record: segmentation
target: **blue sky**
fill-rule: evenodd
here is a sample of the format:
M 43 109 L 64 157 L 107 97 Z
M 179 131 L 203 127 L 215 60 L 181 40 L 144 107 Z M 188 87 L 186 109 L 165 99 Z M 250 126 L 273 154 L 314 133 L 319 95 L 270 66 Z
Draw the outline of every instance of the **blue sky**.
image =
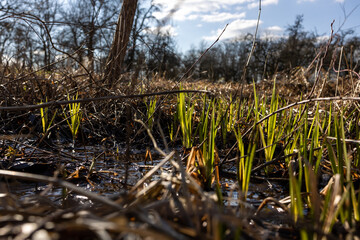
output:
M 178 50 L 184 52 L 192 46 L 199 46 L 199 43 L 203 41 L 210 43 L 215 40 L 224 27 L 228 22 L 229 26 L 221 39 L 229 39 L 238 37 L 249 32 L 253 33 L 255 29 L 258 12 L 258 0 L 185 0 L 181 1 L 173 0 L 152 0 L 156 3 L 162 4 L 163 7 L 161 12 L 156 13 L 156 17 L 161 19 L 177 6 L 177 10 L 169 22 L 169 25 L 165 28 L 176 38 Z M 330 24 L 335 19 L 334 28 L 335 32 L 343 23 L 342 30 L 353 28 L 358 35 L 360 32 L 360 0 L 262 0 L 261 23 L 259 29 L 260 36 L 265 37 L 273 37 L 282 36 L 287 26 L 293 24 L 297 15 L 302 14 L 304 17 L 303 25 L 307 31 L 317 32 L 321 36 L 328 36 L 330 32 Z M 350 14 L 344 23 L 345 16 Z

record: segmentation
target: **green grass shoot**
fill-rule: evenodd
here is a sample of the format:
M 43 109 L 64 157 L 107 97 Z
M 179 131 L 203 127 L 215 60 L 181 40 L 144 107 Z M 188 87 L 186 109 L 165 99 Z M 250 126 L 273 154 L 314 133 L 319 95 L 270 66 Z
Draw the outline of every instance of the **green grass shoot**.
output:
M 177 115 L 182 135 L 182 141 L 184 148 L 188 148 L 192 147 L 193 142 L 192 137 L 193 125 L 193 121 L 194 109 L 195 105 L 191 103 L 191 98 L 185 93 L 182 92 L 178 94 L 177 105 Z M 188 98 L 188 100 L 186 103 L 186 98 Z M 181 86 L 179 90 L 182 90 Z
M 77 136 L 79 127 L 81 123 L 82 114 L 81 111 L 80 107 L 80 103 L 69 103 L 67 113 L 63 107 L 63 113 L 68 125 L 71 132 L 73 139 L 73 141 L 74 143 Z M 77 100 L 78 98 L 78 92 L 75 97 L 72 97 L 72 100 Z M 70 102 L 70 96 L 68 95 L 67 97 Z
M 41 118 L 42 128 L 44 134 L 47 133 L 53 122 L 56 116 L 57 111 L 56 109 L 53 115 L 50 120 L 49 117 L 50 112 L 48 108 L 49 107 L 43 107 L 45 108 L 40 108 L 40 114 Z M 47 97 L 45 100 L 45 104 L 47 101 Z M 42 100 L 40 103 L 41 104 L 43 104 Z

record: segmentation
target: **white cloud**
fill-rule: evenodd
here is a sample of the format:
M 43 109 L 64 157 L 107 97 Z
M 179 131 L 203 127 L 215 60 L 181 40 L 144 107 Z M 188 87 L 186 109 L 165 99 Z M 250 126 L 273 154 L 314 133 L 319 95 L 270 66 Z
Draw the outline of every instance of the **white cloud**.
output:
M 274 4 L 276 5 L 278 4 L 278 0 L 265 0 L 261 2 L 261 6 L 263 6 L 261 7 Z M 248 7 L 249 9 L 256 8 L 259 6 L 259 2 L 257 1 L 253 1 L 253 2 L 248 4 Z
M 221 39 L 228 39 L 236 37 L 240 37 L 249 32 L 254 32 L 258 20 L 250 19 L 245 19 L 246 16 L 245 9 L 258 7 L 259 1 L 257 0 L 185 0 L 181 1 L 159 0 L 153 0 L 153 3 L 161 5 L 161 11 L 160 11 L 153 15 L 160 20 L 168 17 L 175 22 L 178 21 L 185 21 L 194 20 L 198 21 L 197 25 L 202 24 L 228 21 L 232 21 L 226 30 Z M 212 31 L 210 35 L 203 37 L 206 40 L 214 40 L 218 37 L 222 30 L 221 28 L 215 31 Z M 279 0 L 262 0 L 262 6 L 275 5 L 279 4 Z M 278 29 L 270 29 L 269 32 L 282 31 Z
M 200 15 L 192 14 L 188 16 L 187 19 L 188 20 L 194 20 L 200 17 L 198 16 Z
M 319 43 L 323 43 L 329 40 L 329 36 L 323 35 L 325 36 L 320 36 L 316 37 L 316 41 Z
M 175 11 L 172 17 L 175 20 L 181 20 L 179 21 L 188 20 L 188 16 L 197 15 L 200 13 L 206 13 L 218 10 L 222 8 L 222 4 L 225 5 L 229 1 L 224 1 L 225 3 L 219 1 L 211 0 L 208 1 L 204 0 L 190 0 L 180 1 L 158 0 L 154 0 L 154 3 L 162 5 L 162 11 L 157 13 L 156 17 L 161 19 L 162 18 L 168 16 L 169 13 L 175 10 Z M 245 1 L 247 0 L 240 0 Z
M 284 29 L 279 26 L 274 25 L 266 28 L 265 29 L 260 31 L 260 38 L 265 39 L 271 40 L 275 40 L 279 39 L 283 37 L 283 33 Z
M 258 4 L 258 0 L 185 0 L 181 1 L 159 0 L 153 0 L 153 3 L 162 5 L 162 11 L 158 12 L 154 14 L 159 20 L 169 15 L 170 11 L 174 13 L 170 16 L 174 20 L 183 21 L 188 20 L 192 20 L 196 18 L 201 18 L 204 14 L 208 15 L 209 12 L 219 12 L 227 15 L 228 18 L 225 20 L 235 19 L 235 17 L 229 17 L 231 13 L 228 12 L 234 10 L 238 11 L 245 6 L 249 6 L 253 4 L 257 6 Z M 273 4 L 278 4 L 278 0 L 262 0 L 262 6 Z
M 335 2 L 342 3 L 346 2 L 344 1 L 346 0 L 335 0 Z
M 215 12 L 211 14 L 203 15 L 201 16 L 201 20 L 205 22 L 221 22 L 233 19 L 240 19 L 245 17 L 246 15 L 246 13 L 245 12 L 238 14 L 234 14 L 223 12 Z
M 240 20 L 236 20 L 229 24 L 226 30 L 222 36 L 221 39 L 222 40 L 240 37 L 249 32 L 255 28 L 257 24 L 257 20 L 253 20 L 239 19 Z M 202 38 L 205 40 L 212 41 L 216 39 L 220 34 L 223 30 L 224 29 L 218 29 L 218 30 L 211 35 L 212 36 L 206 36 Z M 261 20 L 260 23 L 262 23 Z
M 276 26 L 271 26 L 265 29 L 268 31 L 275 32 L 279 32 L 284 31 L 282 30 L 284 29 L 279 26 L 278 26 L 274 25 Z
M 160 33 L 162 35 L 164 35 L 177 36 L 178 34 L 176 30 L 173 26 L 169 25 L 164 25 L 166 26 L 158 27 L 151 27 L 143 30 L 147 32 L 147 33 L 156 35 Z

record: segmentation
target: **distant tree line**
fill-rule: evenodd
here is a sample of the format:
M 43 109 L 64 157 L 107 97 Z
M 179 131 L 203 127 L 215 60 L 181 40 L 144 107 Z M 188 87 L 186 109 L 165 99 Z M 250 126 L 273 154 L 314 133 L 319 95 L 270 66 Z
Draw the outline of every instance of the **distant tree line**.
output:
M 280 72 L 289 73 L 293 69 L 297 67 L 306 67 L 310 65 L 316 57 L 320 50 L 326 47 L 328 39 L 320 37 L 313 33 L 305 31 L 302 24 L 304 16 L 298 15 L 294 23 L 286 28 L 286 36 L 281 38 L 263 37 L 256 39 L 255 48 L 245 75 L 247 82 L 257 81 L 261 79 L 272 77 L 276 73 Z M 246 36 L 233 40 L 224 41 L 211 49 L 192 73 L 192 78 L 229 81 L 239 81 L 243 73 L 243 67 L 246 63 L 248 55 L 251 49 L 254 35 L 248 34 Z M 353 30 L 348 31 L 341 31 L 334 35 L 334 39 L 329 46 L 327 53 L 323 61 L 323 69 L 328 70 L 334 60 L 338 62 L 340 53 L 339 46 L 343 46 L 342 64 L 341 69 L 352 69 L 359 72 L 360 68 L 360 36 L 353 36 Z M 190 67 L 193 62 L 205 51 L 206 47 L 203 43 L 199 48 L 194 48 L 187 52 L 182 58 L 182 62 L 185 69 Z M 320 58 L 313 63 L 314 67 L 319 66 Z
M 49 72 L 54 66 L 75 69 L 81 68 L 78 63 L 84 64 L 90 72 L 100 73 L 104 71 L 106 59 L 111 43 L 122 1 L 116 0 L 69 0 L 66 5 L 58 0 L 5 0 L 0 2 L 0 63 L 14 65 L 20 69 L 34 69 L 42 67 Z M 172 79 L 177 79 L 197 60 L 206 49 L 207 45 L 203 43 L 182 54 L 177 51 L 175 39 L 161 27 L 168 23 L 159 21 L 154 17 L 154 13 L 160 10 L 161 6 L 139 1 L 129 42 L 124 71 L 130 72 L 149 79 L 156 75 L 160 75 Z M 257 39 L 255 49 L 246 72 L 246 78 L 248 82 L 270 77 L 274 74 L 281 71 L 289 71 L 296 67 L 306 67 L 314 60 L 321 46 L 326 44 L 326 40 L 320 42 L 317 34 L 305 31 L 302 24 L 303 16 L 297 16 L 294 23 L 286 28 L 286 37 L 279 38 L 263 37 Z M 253 38 L 251 34 L 236 39 L 223 41 L 214 46 L 201 60 L 190 73 L 188 77 L 195 79 L 203 79 L 229 81 L 239 81 L 243 73 L 243 68 L 252 45 Z M 360 68 L 360 38 L 349 31 L 338 32 L 331 44 L 323 65 L 325 69 L 330 68 L 334 52 L 339 59 L 339 46 L 343 46 L 342 68 L 351 68 L 358 72 Z M 70 54 L 78 61 L 62 60 L 63 56 L 62 51 Z M 52 64 L 57 61 L 57 65 Z

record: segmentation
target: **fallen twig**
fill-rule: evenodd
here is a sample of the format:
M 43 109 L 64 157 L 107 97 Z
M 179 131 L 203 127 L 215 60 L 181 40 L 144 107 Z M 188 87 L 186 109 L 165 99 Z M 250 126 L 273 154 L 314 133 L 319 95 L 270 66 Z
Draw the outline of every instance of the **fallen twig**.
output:
M 88 198 L 93 200 L 99 202 L 116 209 L 119 210 L 123 210 L 123 207 L 117 203 L 109 199 L 92 192 L 84 190 L 84 189 L 66 181 L 59 179 L 55 177 L 50 177 L 36 174 L 19 172 L 15 171 L 5 170 L 0 170 L 0 176 L 18 179 L 20 179 L 38 182 L 45 182 L 49 183 L 70 189 L 75 192 L 81 195 L 88 197 Z
M 130 195 L 132 193 L 140 186 L 150 177 L 154 174 L 155 174 L 158 169 L 159 169 L 167 162 L 172 158 L 175 153 L 175 151 L 173 151 L 168 155 L 158 164 L 151 170 L 139 181 L 138 181 L 136 185 L 132 187 L 132 188 L 129 192 Z

